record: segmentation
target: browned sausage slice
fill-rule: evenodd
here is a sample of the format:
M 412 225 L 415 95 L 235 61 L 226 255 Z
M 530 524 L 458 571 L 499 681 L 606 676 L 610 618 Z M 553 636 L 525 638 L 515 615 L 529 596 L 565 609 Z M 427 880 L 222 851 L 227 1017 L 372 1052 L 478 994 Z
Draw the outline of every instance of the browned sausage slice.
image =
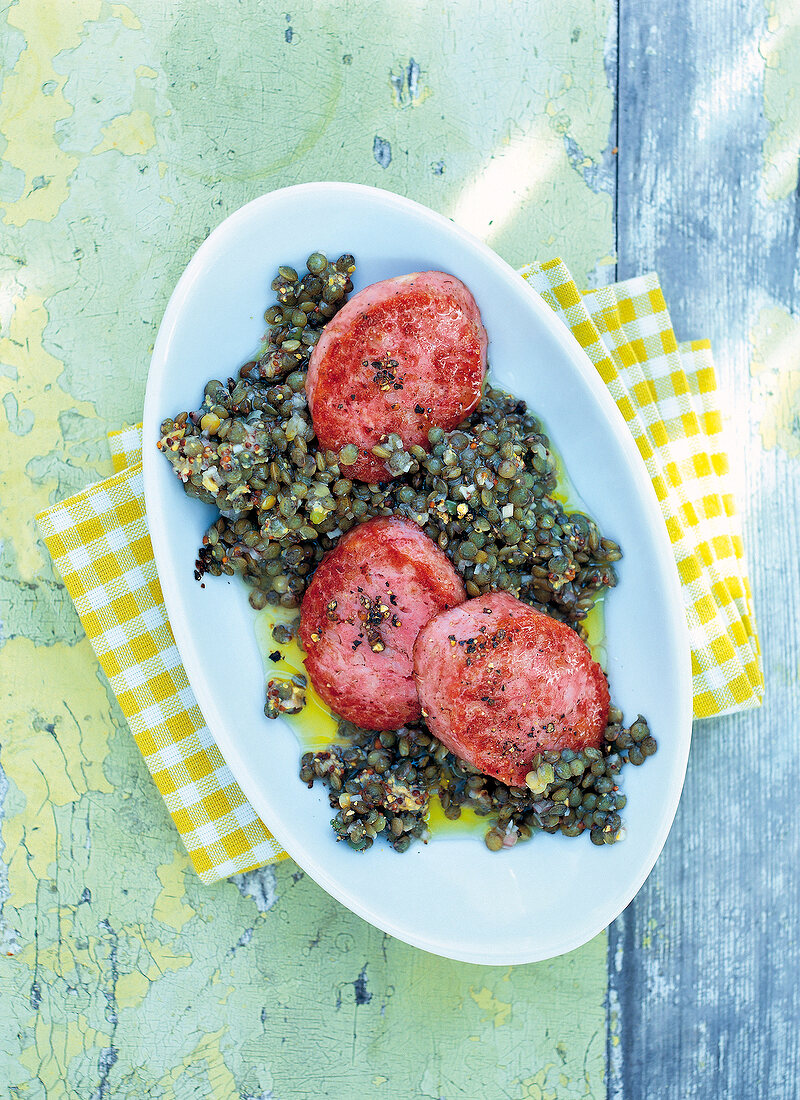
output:
M 461 281 L 443 272 L 429 270 L 375 283 L 353 296 L 326 326 L 310 360 L 306 383 L 308 402 L 320 447 L 338 452 L 348 443 L 358 447 L 358 458 L 350 465 L 342 465 L 342 475 L 374 483 L 394 476 L 383 461 L 372 454 L 372 448 L 393 432 L 400 436 L 406 448 L 414 444 L 428 448 L 427 432 L 433 425 L 449 430 L 457 426 L 478 404 L 486 371 L 487 338 L 474 297 Z
M 419 630 L 434 615 L 465 600 L 464 585 L 448 559 L 414 522 L 394 517 L 373 519 L 349 531 L 319 565 L 305 594 L 301 608 L 300 639 L 306 651 L 305 666 L 315 690 L 336 713 L 366 729 L 395 729 L 420 717 L 420 708 L 413 676 L 412 651 Z
M 431 732 L 461 758 L 509 785 L 523 786 L 534 753 L 547 749 L 600 747 L 610 706 L 606 678 L 581 639 L 566 625 L 540 613 L 506 593 L 498 592 L 475 598 L 436 616 L 420 632 L 414 650 L 415 673 L 423 715 Z

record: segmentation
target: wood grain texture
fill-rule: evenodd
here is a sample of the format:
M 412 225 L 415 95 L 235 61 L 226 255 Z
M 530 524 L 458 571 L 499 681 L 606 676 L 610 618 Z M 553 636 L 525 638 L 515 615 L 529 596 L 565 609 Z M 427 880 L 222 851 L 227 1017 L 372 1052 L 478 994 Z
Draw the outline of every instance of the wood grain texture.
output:
M 670 15 L 658 0 L 620 0 L 617 231 L 620 278 L 655 269 L 660 275 L 679 339 L 707 335 L 713 341 L 720 387 L 729 407 L 732 446 L 767 679 L 766 703 L 760 711 L 696 724 L 684 795 L 667 846 L 646 886 L 610 931 L 609 1100 L 742 1097 L 796 1100 L 800 1086 L 800 1050 L 798 1046 L 800 942 L 800 755 L 798 751 L 800 582 L 797 551 L 800 468 L 793 450 L 800 409 L 792 387 L 779 384 L 797 364 L 797 322 L 800 305 L 799 209 L 796 168 L 800 133 L 781 127 L 786 111 L 772 111 L 765 82 L 782 73 L 797 92 L 798 6 L 792 2 L 766 8 L 756 0 L 722 3 L 690 0 Z M 764 338 L 776 357 L 763 364 L 758 335 L 776 315 L 782 321 L 783 345 Z M 785 158 L 791 185 L 775 189 L 769 179 L 778 153 Z M 770 435 L 771 415 L 782 428 Z

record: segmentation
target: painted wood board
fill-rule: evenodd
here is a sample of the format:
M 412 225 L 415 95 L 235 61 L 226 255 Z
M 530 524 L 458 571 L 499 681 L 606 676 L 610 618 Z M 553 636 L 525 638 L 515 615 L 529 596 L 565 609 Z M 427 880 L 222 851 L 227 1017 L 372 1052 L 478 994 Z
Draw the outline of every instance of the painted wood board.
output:
M 791 1100 L 798 1095 L 800 1064 L 797 1030 L 800 1013 L 800 874 L 800 758 L 797 719 L 800 704 L 800 581 L 797 547 L 800 530 L 800 204 L 797 169 L 800 146 L 800 12 L 796 3 L 687 4 L 670 17 L 660 3 L 621 4 L 619 49 L 617 238 L 620 277 L 657 269 L 680 338 L 711 337 L 721 389 L 727 395 L 732 459 L 736 471 L 766 672 L 766 701 L 761 711 L 696 724 L 684 796 L 666 849 L 642 892 L 610 931 L 609 1100 L 639 1097 L 679 1098 L 760 1097 Z
M 24 0 L 7 11 L 0 112 L 3 245 L 0 326 L 3 530 L 0 773 L 2 812 L 0 1002 L 0 1082 L 17 1096 L 327 1096 L 603 1096 L 607 939 L 551 964 L 498 971 L 439 962 L 383 937 L 341 909 L 289 864 L 208 889 L 195 880 L 65 596 L 34 538 L 32 512 L 108 471 L 105 429 L 139 417 L 149 349 L 170 288 L 194 247 L 225 214 L 265 189 L 311 178 L 358 179 L 409 194 L 459 219 L 514 263 L 559 252 L 588 283 L 622 275 L 657 269 L 681 336 L 711 335 L 731 423 L 768 683 L 763 712 L 697 725 L 685 798 L 664 855 L 641 895 L 609 933 L 609 1097 L 795 1097 L 797 1077 L 798 810 L 798 405 L 800 346 L 797 174 L 800 50 L 796 4 L 686 5 L 680 18 L 655 4 L 565 3 L 470 2 L 447 10 L 370 3 L 296 4 L 289 13 L 255 4 L 154 3 L 106 4 L 85 0 L 54 8 Z

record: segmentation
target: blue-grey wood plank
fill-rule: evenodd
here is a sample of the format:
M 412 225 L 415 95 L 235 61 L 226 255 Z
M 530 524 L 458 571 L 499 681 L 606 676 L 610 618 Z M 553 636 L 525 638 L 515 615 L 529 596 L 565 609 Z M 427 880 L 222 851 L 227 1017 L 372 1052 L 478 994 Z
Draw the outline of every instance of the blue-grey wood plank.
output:
M 761 0 L 687 0 L 673 7 L 658 0 L 619 0 L 617 234 L 620 278 L 654 269 L 660 274 L 679 338 L 709 336 L 713 341 L 721 390 L 733 413 L 735 456 L 744 476 L 739 489 L 767 681 L 767 698 L 763 710 L 696 724 L 685 791 L 666 849 L 644 889 L 611 930 L 609 949 L 610 999 L 608 1100 L 723 1098 L 794 1100 L 800 1095 L 800 740 L 798 517 L 800 513 L 800 461 L 780 449 L 763 450 L 751 390 L 749 334 L 762 308 L 770 303 L 795 316 L 800 312 L 799 194 L 771 202 L 762 189 L 762 145 L 767 129 L 763 107 L 764 62 L 758 50 L 768 10 Z

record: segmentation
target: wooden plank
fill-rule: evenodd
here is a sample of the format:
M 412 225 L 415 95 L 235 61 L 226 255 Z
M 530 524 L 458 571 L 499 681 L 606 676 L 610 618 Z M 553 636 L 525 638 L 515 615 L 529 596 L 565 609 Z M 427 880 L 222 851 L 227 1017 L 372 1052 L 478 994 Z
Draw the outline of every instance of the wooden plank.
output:
M 667 846 L 647 884 L 610 932 L 609 1098 L 793 1098 L 799 1094 L 800 1064 L 798 1041 L 800 940 L 800 757 L 797 747 L 798 685 L 800 436 L 787 348 L 798 337 L 800 204 L 796 186 L 797 132 L 786 124 L 790 93 L 780 102 L 781 81 L 796 88 L 800 51 L 797 4 L 788 0 L 767 10 L 759 0 L 710 4 L 705 0 L 692 0 L 668 12 L 658 0 L 620 0 L 617 252 L 620 278 L 655 268 L 662 280 L 679 339 L 707 335 L 713 340 L 721 390 L 731 410 L 733 449 L 767 679 L 767 700 L 762 710 L 697 724 L 683 799 Z

